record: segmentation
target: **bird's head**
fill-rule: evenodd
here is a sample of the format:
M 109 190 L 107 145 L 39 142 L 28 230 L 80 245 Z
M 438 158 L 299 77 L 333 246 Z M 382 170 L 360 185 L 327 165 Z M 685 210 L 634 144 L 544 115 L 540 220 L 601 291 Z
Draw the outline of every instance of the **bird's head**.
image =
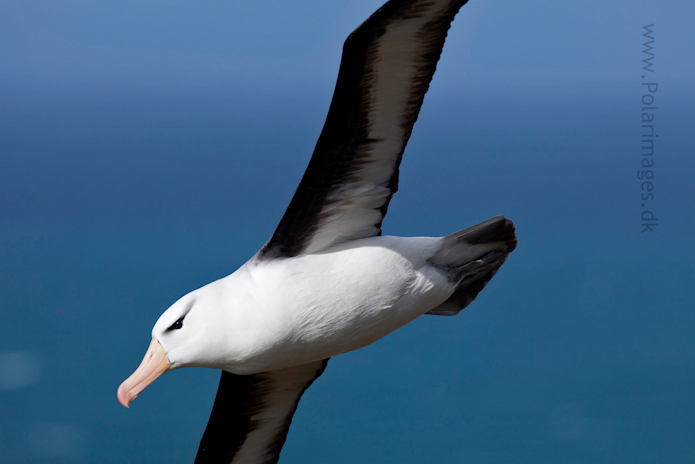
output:
M 210 318 L 211 306 L 208 300 L 192 292 L 175 303 L 160 316 L 152 331 L 152 340 L 142 362 L 132 375 L 121 384 L 117 393 L 118 400 L 125 407 L 159 376 L 165 372 L 182 367 L 219 367 L 220 360 L 213 358 L 219 352 L 220 342 L 216 340 L 220 331 L 219 324 L 209 324 L 215 317 Z

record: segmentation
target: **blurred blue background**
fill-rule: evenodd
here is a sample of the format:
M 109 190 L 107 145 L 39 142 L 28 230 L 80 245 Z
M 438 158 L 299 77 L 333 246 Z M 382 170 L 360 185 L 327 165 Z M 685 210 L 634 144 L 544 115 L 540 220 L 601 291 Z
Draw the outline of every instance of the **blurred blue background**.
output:
M 695 5 L 691 2 L 526 2 L 471 0 L 456 19 L 402 164 L 401 185 L 383 225 L 387 235 L 443 235 L 502 213 L 516 222 L 520 246 L 475 303 L 456 318 L 424 317 L 369 347 L 334 359 L 301 402 L 281 458 L 281 463 L 428 462 L 455 463 L 695 463 L 695 339 L 694 152 Z M 378 0 L 339 2 L 9 1 L 0 3 L 0 455 L 5 463 L 192 463 L 214 399 L 219 372 L 187 368 L 164 375 L 126 410 L 116 402 L 116 388 L 139 364 L 158 315 L 183 294 L 235 270 L 271 236 L 306 166 L 329 106 L 344 38 L 382 3 Z M 640 170 L 641 100 L 645 81 L 657 82 L 654 198 L 642 208 Z M 643 26 L 654 23 L 654 72 L 643 79 Z M 654 232 L 642 233 L 640 216 L 647 209 L 659 219 Z

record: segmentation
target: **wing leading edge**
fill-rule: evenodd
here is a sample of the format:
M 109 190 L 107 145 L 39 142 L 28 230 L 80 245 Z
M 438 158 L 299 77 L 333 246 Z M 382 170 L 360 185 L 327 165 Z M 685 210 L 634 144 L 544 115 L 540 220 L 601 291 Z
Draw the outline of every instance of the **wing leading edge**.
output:
M 279 370 L 248 375 L 237 375 L 223 371 L 211 415 L 195 460 L 195 464 L 276 464 L 288 432 L 291 421 L 303 392 L 324 372 L 328 359 L 323 360 Z
M 392 196 L 397 191 L 399 164 L 438 62 L 449 27 L 459 9 L 468 0 L 391 0 L 385 4 L 351 34 L 345 42 L 337 83 L 327 118 L 308 167 L 293 198 L 274 234 L 257 255 L 257 259 L 273 259 L 320 251 L 338 243 L 381 234 L 381 224 Z M 197 464 L 221 463 L 242 464 L 272 464 L 277 462 L 299 400 L 304 392 L 323 372 L 328 359 L 280 370 L 244 376 L 223 372 L 212 412 L 195 460 Z
M 345 42 L 337 83 L 326 121 L 307 169 L 291 202 L 274 234 L 257 255 L 257 259 L 270 259 L 320 251 L 338 243 L 381 234 L 381 224 L 392 196 L 398 188 L 398 168 L 404 151 L 439 59 L 449 27 L 459 9 L 467 0 L 434 0 L 402 1 L 391 0 L 385 4 L 351 34 Z

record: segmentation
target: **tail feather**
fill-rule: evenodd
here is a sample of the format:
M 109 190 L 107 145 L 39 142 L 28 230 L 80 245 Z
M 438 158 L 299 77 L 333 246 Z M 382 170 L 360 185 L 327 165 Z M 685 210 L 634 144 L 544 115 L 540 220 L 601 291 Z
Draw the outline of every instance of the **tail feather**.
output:
M 517 242 L 514 224 L 503 216 L 498 216 L 480 224 L 447 236 L 440 250 L 428 260 L 448 273 L 453 281 L 458 282 L 454 292 L 449 299 L 427 313 L 435 315 L 456 315 L 473 301 L 516 247 Z

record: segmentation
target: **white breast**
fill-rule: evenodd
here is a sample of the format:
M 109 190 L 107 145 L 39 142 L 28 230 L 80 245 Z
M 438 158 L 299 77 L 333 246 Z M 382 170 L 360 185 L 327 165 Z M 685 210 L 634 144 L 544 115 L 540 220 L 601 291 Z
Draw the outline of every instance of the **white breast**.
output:
M 238 373 L 244 373 L 271 370 L 318 360 L 360 348 L 381 338 L 443 302 L 451 295 L 453 288 L 446 275 L 425 261 L 438 249 L 441 238 L 372 237 L 343 244 L 320 253 L 247 265 L 228 278 L 236 281 L 233 287 L 247 293 L 243 307 L 227 308 L 235 313 L 233 325 L 237 341 L 246 343 L 244 361 L 226 369 Z

